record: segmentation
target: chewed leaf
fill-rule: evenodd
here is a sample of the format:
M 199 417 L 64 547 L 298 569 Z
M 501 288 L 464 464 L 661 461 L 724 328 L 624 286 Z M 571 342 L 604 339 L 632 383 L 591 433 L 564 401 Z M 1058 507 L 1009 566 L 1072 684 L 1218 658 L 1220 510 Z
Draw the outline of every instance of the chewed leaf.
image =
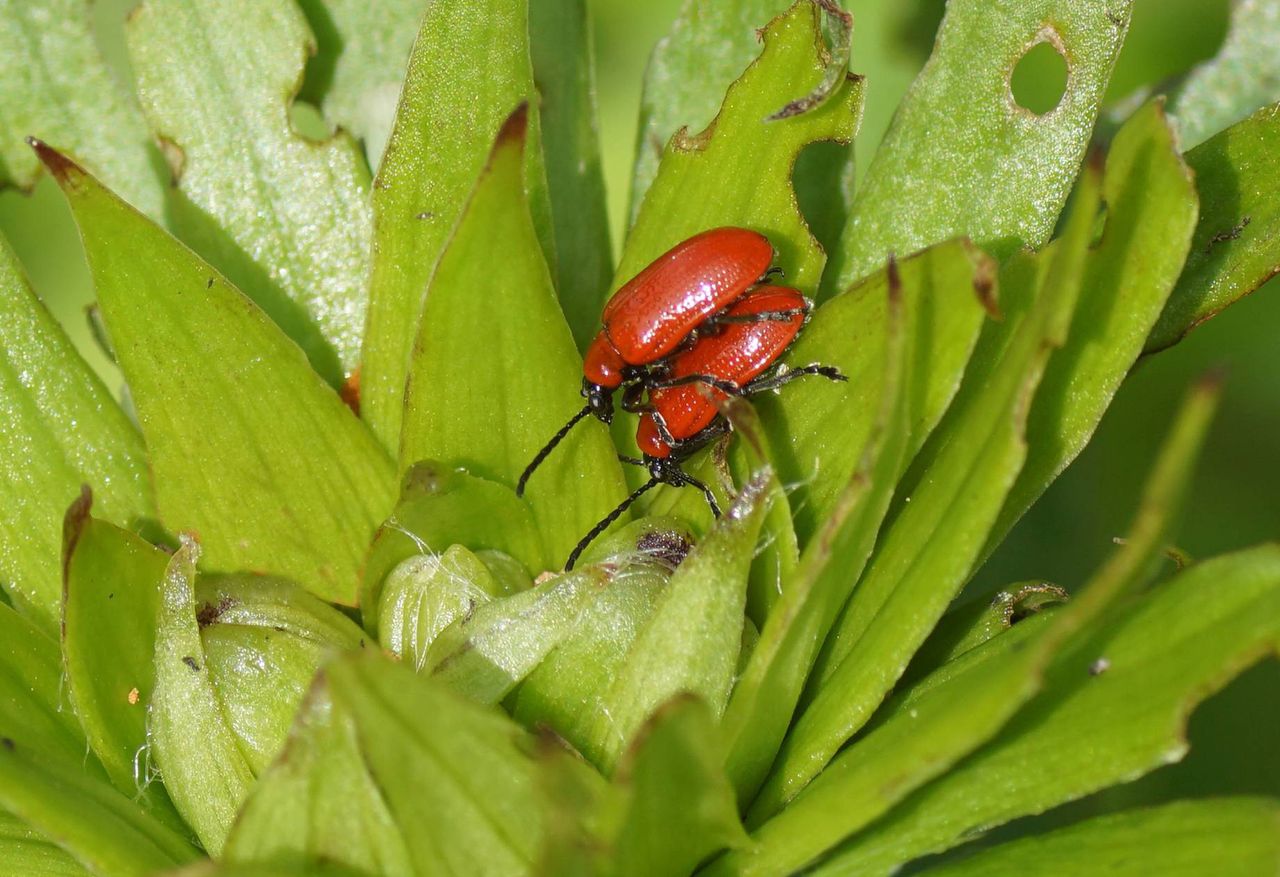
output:
M 1194 174 L 1201 210 L 1184 270 L 1146 344 L 1144 353 L 1155 352 L 1173 345 L 1192 329 L 1255 290 L 1276 275 L 1280 262 L 1276 256 L 1280 237 L 1280 104 L 1272 104 L 1186 153 L 1184 159 Z
M 1280 35 L 1280 5 L 1272 0 L 1237 0 L 1232 3 L 1231 21 L 1227 36 L 1217 56 L 1192 70 L 1170 95 L 1170 113 L 1183 148 L 1190 149 L 1280 97 L 1280 55 L 1274 50 Z
M 890 252 L 905 253 L 964 234 L 1001 259 L 1023 246 L 1038 248 L 1048 241 L 1086 149 L 1103 94 L 1127 30 L 1133 0 L 1027 0 L 997 5 L 984 0 L 949 2 L 931 58 L 910 88 L 868 169 L 828 275 L 827 291 L 836 291 L 876 269 Z M 1048 43 L 1067 61 L 1067 88 L 1056 107 L 1040 116 L 1016 104 L 1009 82 L 1015 67 L 1028 50 L 1038 43 Z
M 367 172 L 355 144 L 345 134 L 325 143 L 310 142 L 291 129 L 288 104 L 300 81 L 305 57 L 314 44 L 305 20 L 294 4 L 278 0 L 239 2 L 146 0 L 129 19 L 128 38 L 142 102 L 156 135 L 167 143 L 177 185 L 169 212 L 180 235 L 251 297 L 304 349 L 316 370 L 335 387 L 357 364 L 365 313 L 365 286 L 371 230 Z
M 141 112 L 119 86 L 97 46 L 90 9 L 81 0 L 45 0 L 39 3 L 22 2 L 6 3 L 0 19 L 0 88 L 0 184 L 31 189 L 42 166 L 25 144 L 25 137 L 34 136 L 64 145 L 139 209 L 159 220 L 163 205 L 163 187 L 152 166 L 150 139 Z
M 0 447 L 0 504 L 6 511 L 0 518 L 0 583 L 13 603 L 38 620 L 48 633 L 56 630 L 60 611 L 62 522 L 64 513 L 86 482 L 95 491 L 99 516 L 119 525 L 132 525 L 138 518 L 155 514 L 143 440 L 104 386 L 75 351 L 65 334 L 28 286 L 17 259 L 4 240 L 0 238 L 0 415 L 4 424 Z
M 423 459 L 439 460 L 513 489 L 540 447 L 582 407 L 580 360 L 557 301 L 533 222 L 524 182 L 528 115 L 521 107 L 504 124 L 486 166 L 431 279 L 410 365 L 400 449 L 402 470 Z M 527 496 L 548 552 L 557 561 L 625 495 L 620 470 L 606 430 L 593 420 L 579 424 L 529 480 Z
M 111 331 L 148 448 L 161 518 L 171 530 L 197 530 L 211 570 L 250 569 L 290 576 L 320 596 L 339 602 L 354 603 L 358 568 L 373 530 L 393 504 L 393 467 L 372 436 L 308 365 L 301 352 L 258 308 L 203 261 L 113 195 L 83 169 L 41 143 L 37 149 L 62 186 L 80 228 L 102 312 Z
M 714 122 L 700 134 L 678 131 L 665 150 L 657 173 L 640 207 L 622 255 L 611 292 L 676 243 L 709 228 L 728 225 L 751 227 L 769 236 L 777 252 L 775 264 L 785 270 L 786 282 L 810 294 L 815 290 L 826 258 L 800 215 L 791 181 L 791 169 L 800 150 L 809 143 L 828 139 L 847 143 L 856 131 L 862 108 L 862 80 L 849 76 L 819 108 L 775 122 L 764 119 L 789 101 L 806 95 L 821 83 L 827 68 L 818 7 L 808 0 L 801 0 L 763 30 L 763 52 L 729 89 Z
M 374 239 L 369 291 L 369 308 L 361 370 L 362 415 L 388 450 L 399 449 L 406 376 L 427 284 L 485 163 L 496 135 L 511 112 L 523 102 L 530 102 L 529 147 L 524 154 L 524 176 L 532 216 L 545 252 L 551 253 L 551 223 L 540 141 L 536 91 L 529 56 L 526 0 L 439 0 L 430 4 L 411 54 L 394 126 L 373 187 Z M 490 246 L 485 265 L 498 264 L 496 244 Z

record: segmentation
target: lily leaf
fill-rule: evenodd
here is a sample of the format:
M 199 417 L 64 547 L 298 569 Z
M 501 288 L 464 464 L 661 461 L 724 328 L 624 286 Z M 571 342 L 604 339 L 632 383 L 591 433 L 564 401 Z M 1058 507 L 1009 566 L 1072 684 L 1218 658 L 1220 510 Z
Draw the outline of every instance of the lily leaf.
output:
M 198 531 L 209 568 L 274 572 L 295 580 L 322 597 L 347 604 L 355 601 L 358 565 L 375 527 L 393 503 L 393 468 L 370 434 L 310 368 L 299 350 L 246 298 L 205 263 L 102 187 L 95 178 L 54 150 L 41 144 L 36 147 L 64 190 L 81 231 L 98 295 L 146 440 L 161 518 L 170 529 Z
M 254 786 L 227 839 L 223 854 L 227 862 L 246 864 L 265 862 L 308 870 L 327 862 L 389 877 L 408 877 L 413 874 L 404 840 L 362 758 L 350 715 L 332 702 L 326 677 L 321 676 L 303 703 L 283 752 Z
M 1191 149 L 1214 135 L 1280 98 L 1280 59 L 1274 49 L 1280 34 L 1280 4 L 1272 0 L 1233 0 L 1229 30 L 1220 50 L 1215 57 L 1192 70 L 1170 95 L 1170 112 L 1183 149 Z
M 369 310 L 362 355 L 361 414 L 388 450 L 399 450 L 406 378 L 427 284 L 481 173 L 500 127 L 519 104 L 537 101 L 528 46 L 527 6 L 525 0 L 440 0 L 429 5 L 411 55 L 393 129 L 373 186 L 374 239 L 369 291 Z M 537 111 L 529 119 L 529 147 L 524 153 L 524 179 L 534 224 L 545 253 L 552 253 L 551 221 Z M 496 237 L 489 244 L 481 265 L 494 268 L 503 261 L 494 257 L 508 244 Z M 480 350 L 493 351 L 494 345 L 486 344 Z
M 1062 241 L 1038 258 L 1023 256 L 1000 272 L 1004 322 L 987 324 L 957 397 L 899 489 L 903 507 L 881 535 L 874 557 L 830 634 L 810 685 L 811 699 L 783 744 L 771 775 L 754 804 L 751 819 L 757 823 L 797 795 L 839 748 L 867 721 L 970 574 L 983 542 L 1026 455 L 1023 433 L 1027 399 L 1035 392 L 1052 346 L 1064 342 L 1078 295 L 1084 260 L 1097 211 L 1099 180 L 1089 175 Z
M 603 767 L 612 767 L 654 711 L 677 694 L 690 693 L 701 697 L 716 718 L 723 714 L 736 673 L 741 646 L 748 572 L 766 507 L 767 487 L 772 474 L 766 469 L 756 474 L 740 493 L 728 511 L 676 569 L 630 649 L 627 658 L 609 684 L 590 736 L 604 743 Z
M 1175 141 L 1158 100 L 1142 108 L 1118 133 L 1109 152 L 1103 195 L 1108 211 L 1102 237 L 1086 256 L 1079 306 L 1067 344 L 1053 353 L 1027 419 L 1027 459 L 988 539 L 986 551 L 994 550 L 1015 522 L 1086 446 L 1121 384 L 1136 361 L 1176 282 L 1192 240 L 1198 204 L 1190 172 L 1178 155 Z
M 1086 149 L 1106 86 L 1129 24 L 1132 0 L 1022 0 L 997 6 L 983 0 L 949 2 L 930 59 L 905 96 L 866 173 L 828 274 L 828 292 L 835 292 L 876 269 L 890 252 L 912 252 L 934 243 L 964 234 L 1001 261 L 1021 247 L 1039 248 L 1048 241 Z M 1016 104 L 1009 83 L 1015 67 L 1033 45 L 1048 42 L 1067 64 L 1067 84 L 1058 106 L 1041 116 Z
M 42 877 L 82 877 L 91 874 L 70 855 L 46 836 L 26 825 L 22 820 L 5 813 L 0 813 L 0 859 L 15 873 L 35 875 Z
M 307 141 L 290 128 L 289 103 L 301 80 L 303 63 L 315 44 L 300 10 L 285 0 L 192 0 L 146 0 L 129 18 L 128 41 L 143 106 L 156 136 L 164 142 L 177 185 L 171 216 L 182 237 L 253 299 L 305 351 L 316 371 L 335 387 L 357 364 L 365 315 L 365 287 L 371 231 L 367 172 L 354 143 L 344 135 L 325 143 Z
M 442 460 L 513 488 L 527 464 L 547 441 L 582 405 L 580 363 L 570 334 L 559 309 L 531 218 L 524 188 L 527 114 L 522 107 L 503 126 L 488 163 L 431 280 L 409 372 L 400 454 L 402 469 L 421 459 Z M 545 544 L 553 557 L 566 556 L 579 539 L 626 494 L 608 432 L 593 422 L 578 426 L 529 481 L 528 499 Z M 494 259 L 494 242 L 501 242 L 502 259 Z M 495 405 L 504 415 L 495 422 Z
M 75 351 L 65 334 L 28 287 L 16 257 L 0 238 L 0 409 L 5 425 L 0 443 L 0 502 L 7 511 L 0 519 L 0 582 L 9 598 L 48 632 L 55 632 L 60 618 L 62 518 L 85 482 L 97 492 L 100 516 L 123 526 L 154 513 L 145 451 L 140 435 L 103 385 Z
M 1181 759 L 1188 749 L 1182 731 L 1192 707 L 1269 651 L 1280 649 L 1280 547 L 1265 546 L 1197 564 L 1101 621 L 1059 653 L 1046 671 L 1044 691 L 1006 725 L 1001 735 L 935 781 L 913 793 L 863 833 L 846 843 L 816 874 L 890 874 L 906 861 L 951 847 L 1010 819 L 1044 810 Z M 1088 745 L 1088 741 L 1106 739 L 1106 748 Z
M 148 732 L 158 766 L 165 777 L 172 800 L 211 855 L 218 856 L 237 811 L 254 781 L 247 756 L 242 753 L 212 678 L 199 627 L 195 591 L 196 564 L 199 558 L 199 546 L 185 536 L 183 544 L 167 565 L 161 590 L 161 602 L 156 626 L 155 689 L 149 708 Z
M 722 753 L 714 717 L 706 704 L 694 697 L 684 696 L 670 701 L 656 712 L 619 765 L 614 782 L 629 792 L 626 808 L 614 846 L 617 877 L 682 877 L 693 872 L 698 864 L 718 850 L 743 844 L 747 840 L 737 812 L 734 792 L 724 772 Z
M 559 300 L 579 348 L 585 348 L 599 327 L 600 292 L 608 286 L 613 268 L 596 111 L 595 62 L 586 0 L 538 0 L 529 5 L 530 49 L 539 94 L 548 189 L 550 197 L 558 268 L 555 279 Z
M 351 716 L 362 753 L 404 839 L 413 873 L 527 873 L 538 856 L 543 821 L 534 787 L 535 764 L 526 751 L 529 742 L 524 732 L 503 714 L 464 699 L 440 683 L 413 673 L 410 669 L 373 656 L 338 661 L 328 671 L 334 703 Z
M 391 130 L 413 42 L 429 0 L 381 0 L 372 4 L 363 0 L 299 0 L 299 4 L 316 39 L 316 56 L 309 62 L 302 95 L 320 107 L 325 117 L 362 140 L 369 167 L 378 167 Z
M 1210 800 L 1179 801 L 1147 809 L 1140 809 L 1097 817 L 1054 831 L 987 848 L 966 859 L 927 870 L 930 877 L 1014 877 L 1030 873 L 1051 877 L 1103 873 L 1116 877 L 1135 877 L 1155 873 L 1176 877 L 1194 877 L 1209 873 L 1231 877 L 1244 877 L 1272 872 L 1280 858 L 1280 803 L 1267 798 L 1218 798 Z
M 134 205 L 155 219 L 161 216 L 164 192 L 153 166 L 150 139 L 142 114 L 108 69 L 94 36 L 90 8 L 80 0 L 48 0 L 40 3 L 6 0 L 0 8 L 0 79 L 6 86 L 0 93 L 0 182 L 29 190 L 34 186 L 42 165 L 25 145 L 25 137 L 34 136 L 65 145 Z
M 1198 146 L 1184 156 L 1200 193 L 1201 215 L 1193 237 L 1185 268 L 1147 342 L 1144 353 L 1156 352 L 1177 343 L 1189 331 L 1263 285 L 1277 273 L 1276 251 L 1280 240 L 1280 157 L 1280 103 L 1267 107 Z
M 155 627 L 168 555 L 133 534 L 89 516 L 88 502 L 80 501 L 68 512 L 62 639 L 63 662 L 70 696 L 90 747 L 102 763 L 118 791 L 141 802 L 160 820 L 179 830 L 185 830 L 161 783 L 149 773 L 146 710 L 154 688 Z

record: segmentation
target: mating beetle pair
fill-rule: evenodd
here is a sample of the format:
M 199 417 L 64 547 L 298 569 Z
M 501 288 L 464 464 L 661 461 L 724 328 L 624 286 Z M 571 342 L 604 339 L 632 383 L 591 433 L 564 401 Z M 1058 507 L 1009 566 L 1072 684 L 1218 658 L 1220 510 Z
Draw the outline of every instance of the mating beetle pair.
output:
M 582 551 L 640 496 L 660 483 L 701 489 L 716 517 L 720 512 L 714 496 L 705 485 L 682 470 L 680 462 L 729 429 L 713 398 L 718 395 L 747 395 L 777 388 L 798 377 L 817 374 L 833 380 L 847 380 L 835 367 L 815 364 L 787 370 L 777 361 L 800 333 L 813 304 L 796 289 L 772 285 L 774 249 L 766 237 L 749 229 L 726 227 L 705 231 L 676 245 L 621 287 L 604 307 L 601 329 L 585 352 L 582 394 L 588 401 L 534 458 L 518 480 L 517 495 L 522 495 L 530 475 L 578 422 L 589 414 L 609 424 L 614 414 L 613 394 L 622 388 L 622 409 L 641 414 L 636 439 L 644 459 L 620 457 L 622 461 L 646 467 L 651 477 L 599 523 L 578 543 L 565 564 L 571 570 Z

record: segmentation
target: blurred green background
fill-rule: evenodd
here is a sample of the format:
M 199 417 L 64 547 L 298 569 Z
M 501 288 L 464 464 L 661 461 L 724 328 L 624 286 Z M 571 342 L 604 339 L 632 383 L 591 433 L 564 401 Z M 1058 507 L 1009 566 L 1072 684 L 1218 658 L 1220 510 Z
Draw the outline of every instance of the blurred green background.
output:
M 1041 578 L 1072 588 L 1080 584 L 1125 530 L 1138 486 L 1188 382 L 1210 367 L 1225 366 L 1229 376 L 1225 397 L 1179 531 L 1178 548 L 1198 558 L 1277 538 L 1280 528 L 1280 286 L 1275 282 L 1200 328 L 1179 346 L 1141 362 L 1118 396 L 1091 446 L 1023 521 L 973 584 L 979 593 L 1019 579 Z M 1272 658 L 1252 669 L 1203 706 L 1191 720 L 1192 751 L 1186 760 L 1135 783 L 1055 813 L 1051 819 L 1167 796 L 1239 792 L 1280 793 L 1280 664 Z M 620 238 L 627 200 L 642 77 L 648 54 L 678 12 L 681 0 L 588 0 L 595 27 L 601 139 L 615 249 Z M 92 294 L 74 228 L 56 188 L 46 179 L 32 195 L 0 192 L 0 226 L 25 263 L 35 285 L 96 366 L 117 386 L 119 378 L 90 342 L 83 311 Z M 890 121 L 895 105 L 926 58 L 944 6 L 943 0 L 844 0 L 855 16 L 852 68 L 868 78 L 866 117 L 856 147 L 862 168 Z M 1113 102 L 1168 80 L 1215 53 L 1227 30 L 1228 0 L 1137 0 L 1132 28 L 1108 95 Z M 1041 63 L 1027 62 L 1015 74 L 1015 87 L 1024 105 L 1053 104 L 1063 71 L 1053 53 Z M 120 26 L 131 0 L 98 0 L 93 9 L 104 51 L 123 76 L 128 76 Z M 710 119 L 689 119 L 697 129 Z

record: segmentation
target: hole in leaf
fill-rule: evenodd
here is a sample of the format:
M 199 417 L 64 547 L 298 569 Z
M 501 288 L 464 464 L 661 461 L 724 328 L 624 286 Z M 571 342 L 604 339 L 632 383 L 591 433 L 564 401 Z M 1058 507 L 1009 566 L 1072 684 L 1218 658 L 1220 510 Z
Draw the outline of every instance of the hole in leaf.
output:
M 1032 46 L 1017 63 L 1011 75 L 1010 86 L 1013 98 L 1018 106 L 1037 115 L 1042 115 L 1052 111 L 1059 105 L 1066 91 L 1068 76 L 1068 69 L 1066 61 L 1057 47 L 1048 41 L 1041 41 Z

